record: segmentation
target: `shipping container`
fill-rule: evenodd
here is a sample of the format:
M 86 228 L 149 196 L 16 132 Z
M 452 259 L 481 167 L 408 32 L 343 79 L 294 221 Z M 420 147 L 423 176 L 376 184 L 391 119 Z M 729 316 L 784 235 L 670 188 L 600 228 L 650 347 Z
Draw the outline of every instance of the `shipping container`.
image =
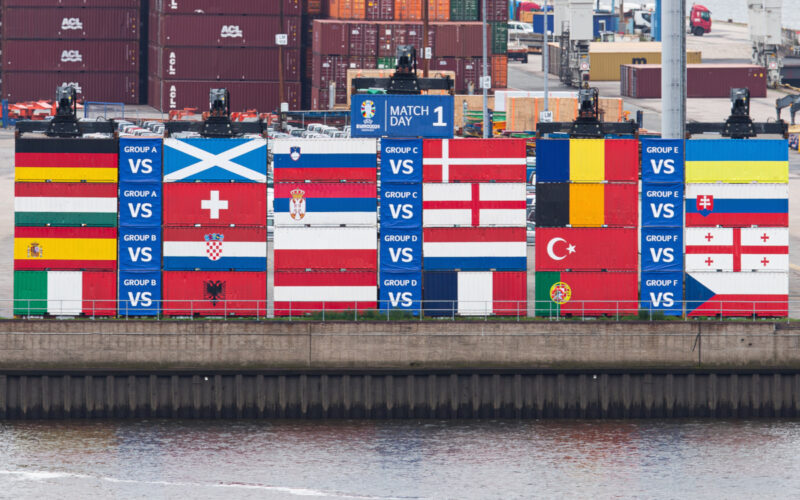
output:
M 694 139 L 686 142 L 685 175 L 687 183 L 788 183 L 789 153 L 787 139 L 706 139 Z
M 491 65 L 492 87 L 495 88 L 508 88 L 508 57 L 505 55 L 493 55 Z
M 609 184 L 575 183 L 548 183 L 536 182 L 536 199 L 537 205 L 535 215 L 537 227 L 564 227 L 568 226 L 583 227 L 635 227 L 638 222 L 638 184 L 607 183 Z
M 479 0 L 450 0 L 450 21 L 477 21 L 480 19 L 479 10 Z
M 537 141 L 537 182 L 592 182 L 597 183 L 606 181 L 613 182 L 636 182 L 639 177 L 639 142 L 634 139 L 546 139 Z
M 506 55 L 508 51 L 508 23 L 504 21 L 489 22 L 489 32 L 488 36 L 492 54 L 501 55 Z
M 580 271 L 636 271 L 638 262 L 637 228 L 536 228 L 536 271 L 559 271 L 563 270 Z
M 772 227 L 788 227 L 789 195 L 788 184 L 732 184 L 728 183 L 704 184 L 686 183 L 685 201 L 686 227 L 747 227 L 751 226 Z
M 149 74 L 161 78 L 188 80 L 278 80 L 276 68 L 282 67 L 284 82 L 299 82 L 301 77 L 300 49 L 287 48 L 282 50 L 282 65 L 279 65 L 279 48 L 206 47 L 160 47 L 150 45 L 148 58 Z
M 401 21 L 416 20 L 422 20 L 422 0 L 395 0 L 395 20 Z
M 58 71 L 115 72 L 139 72 L 139 41 L 106 41 L 99 43 L 95 41 L 73 40 L 34 41 L 26 40 L 10 40 L 5 42 L 2 53 L 3 59 L 3 73 L 10 71 L 44 71 L 53 72 Z
M 3 0 L 4 7 L 84 7 L 95 8 L 100 7 L 104 8 L 109 7 L 109 0 Z M 115 0 L 112 7 L 119 8 L 139 8 L 140 4 L 140 0 Z
M 685 271 L 692 272 L 789 272 L 789 237 L 788 228 L 707 228 L 686 228 L 685 241 Z
M 14 213 L 16 226 L 76 226 L 117 227 L 117 183 L 56 183 L 40 182 L 20 183 L 15 184 Z
M 377 223 L 377 187 L 375 182 L 286 182 L 279 180 L 283 177 L 280 173 L 274 188 L 274 225 L 295 227 L 302 226 L 363 226 L 376 227 Z
M 164 226 L 183 226 L 187 225 L 216 226 L 237 225 L 262 226 L 266 225 L 267 207 L 267 198 L 266 185 L 261 183 L 165 183 L 163 186 Z
M 14 270 L 115 270 L 117 254 L 117 229 L 109 227 L 22 227 L 16 226 L 14 232 Z
M 492 270 L 515 271 L 524 271 L 527 267 L 526 227 L 500 227 L 490 228 L 456 227 L 432 228 L 428 227 L 423 229 L 424 270 L 449 270 L 480 271 Z
M 378 26 L 370 23 L 360 23 L 347 26 L 350 32 L 349 37 L 350 55 L 354 56 L 369 57 L 373 58 L 377 57 L 378 49 Z
M 163 182 L 254 182 L 263 184 L 267 182 L 267 138 L 165 138 L 163 145 Z M 262 188 L 259 195 L 264 196 L 266 190 Z
M 274 263 L 276 271 L 281 270 L 377 270 L 377 227 L 320 227 L 316 226 L 296 227 L 279 226 L 275 228 L 274 243 Z
M 320 20 L 318 19 L 313 21 L 313 51 L 315 54 L 336 55 L 348 55 L 351 53 L 350 42 L 350 33 L 354 26 L 360 26 L 357 24 L 352 24 L 334 20 Z
M 219 226 L 217 227 L 165 227 L 163 233 L 163 269 L 170 270 L 267 271 L 267 233 L 266 226 Z
M 485 316 L 489 315 L 526 316 L 527 306 L 526 294 L 527 290 L 527 277 L 525 271 L 486 271 L 482 272 L 462 271 L 424 271 L 423 276 L 423 289 L 424 311 L 426 316 L 451 316 L 456 314 L 462 316 Z
M 788 301 L 789 273 L 712 272 L 698 272 L 696 273 L 686 273 L 686 307 L 688 317 L 716 316 L 729 317 L 788 317 Z
M 51 71 L 2 71 L 2 91 L 4 99 L 8 99 L 10 103 L 37 100 L 52 100 L 55 96 L 55 89 L 61 86 L 69 85 L 76 89 L 77 98 L 82 101 L 120 102 L 126 104 L 139 104 L 140 97 L 139 76 L 138 72 L 99 72 L 65 71 L 61 72 Z
M 6 8 L 3 12 L 3 39 L 8 40 L 16 39 L 33 40 L 64 39 L 108 40 L 137 40 L 139 36 L 140 21 L 138 9 L 121 9 L 117 8 L 97 9 L 75 8 L 54 9 L 32 8 Z
M 215 0 L 150 0 L 151 11 L 163 14 L 192 14 L 199 13 L 211 15 L 247 15 L 300 16 L 302 12 L 301 0 L 227 0 L 223 1 Z
M 394 6 L 395 0 L 366 0 L 365 9 L 365 19 L 372 21 L 389 21 L 394 20 Z
M 300 17 L 284 17 L 282 22 L 280 16 L 251 16 L 229 15 L 212 16 L 190 15 L 162 15 L 157 17 L 158 29 L 157 33 L 158 39 L 149 41 L 162 46 L 196 46 L 201 47 L 218 46 L 265 47 L 277 47 L 275 34 L 288 34 L 288 47 L 299 47 L 301 38 Z
M 274 275 L 274 316 L 284 316 L 306 314 L 320 314 L 324 308 L 327 314 L 377 309 L 377 271 L 276 271 Z
M 315 139 L 287 138 L 272 140 L 274 182 L 303 182 L 307 181 L 324 182 L 377 182 L 377 144 L 375 139 Z
M 514 183 L 427 183 L 423 184 L 423 227 L 526 227 L 526 187 L 524 182 Z
M 119 145 L 117 139 L 101 139 L 32 137 L 16 137 L 14 158 L 15 168 L 15 180 L 23 182 L 83 182 L 117 182 Z
M 266 296 L 267 283 L 265 272 L 188 271 L 165 271 L 162 276 L 163 286 L 163 314 L 167 316 L 265 316 L 267 307 Z
M 170 110 L 193 107 L 201 109 L 207 109 L 208 103 L 208 93 L 210 88 L 227 88 L 231 95 L 231 111 L 257 110 L 261 112 L 277 112 L 280 108 L 280 86 L 279 82 L 247 81 L 204 80 L 197 81 L 162 79 L 155 77 L 150 77 L 148 99 L 150 105 L 161 111 L 166 112 Z M 285 82 L 284 88 L 283 102 L 287 102 L 290 110 L 300 109 L 300 98 L 301 84 L 297 82 Z
M 509 5 L 508 7 L 509 0 L 486 0 L 486 5 L 487 21 L 500 21 L 507 22 L 509 18 L 508 14 L 509 12 Z
M 729 97 L 731 88 L 748 88 L 752 97 L 766 97 L 766 70 L 760 66 L 748 64 L 688 64 L 687 69 L 687 97 L 706 98 L 721 97 Z M 636 64 L 621 66 L 621 95 L 639 98 L 661 98 L 661 64 Z
M 616 317 L 635 315 L 638 311 L 638 272 L 567 272 L 535 272 L 535 315 L 546 317 L 569 315 L 575 317 L 606 315 Z
M 423 154 L 425 161 L 423 169 L 423 181 L 427 183 L 471 182 L 491 182 L 526 183 L 526 144 L 524 139 L 459 139 L 455 140 L 441 139 L 424 139 Z
M 14 316 L 36 315 L 77 316 L 82 314 L 86 316 L 108 316 L 115 315 L 117 310 L 116 279 L 116 271 L 14 271 Z
M 328 0 L 328 17 L 335 19 L 352 19 L 356 20 L 365 18 L 366 12 L 365 0 Z

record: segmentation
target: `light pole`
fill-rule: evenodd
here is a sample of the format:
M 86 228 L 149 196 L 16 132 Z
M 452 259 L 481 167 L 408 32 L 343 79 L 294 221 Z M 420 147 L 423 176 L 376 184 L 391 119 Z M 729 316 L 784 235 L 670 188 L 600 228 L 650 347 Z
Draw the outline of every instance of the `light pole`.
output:
M 488 26 L 487 17 L 487 0 L 482 0 L 482 16 L 483 22 L 482 26 L 483 32 L 483 69 L 481 82 L 483 89 L 483 138 L 489 138 L 488 93 L 487 83 L 488 78 L 487 47 L 487 30 Z

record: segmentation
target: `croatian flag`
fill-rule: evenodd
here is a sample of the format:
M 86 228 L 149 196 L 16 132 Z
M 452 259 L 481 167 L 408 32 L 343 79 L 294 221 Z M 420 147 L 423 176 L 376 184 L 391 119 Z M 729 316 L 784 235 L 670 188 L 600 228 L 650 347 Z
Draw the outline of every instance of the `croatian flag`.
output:
M 166 227 L 163 230 L 163 261 L 165 270 L 201 270 L 220 271 L 225 270 L 266 272 L 267 268 L 267 254 L 266 229 L 261 227 Z
M 423 266 L 425 270 L 451 270 L 455 269 L 466 270 L 527 270 L 526 228 L 423 228 Z
M 439 183 L 460 182 L 525 182 L 527 161 L 526 150 L 526 141 L 522 139 L 425 139 L 423 145 L 423 182 Z
M 169 138 L 164 140 L 163 155 L 164 182 L 225 182 L 229 181 L 267 183 L 267 140 L 262 138 L 248 139 L 214 138 L 202 138 L 180 139 Z
M 526 188 L 524 183 L 467 183 L 447 184 L 425 183 L 423 187 L 423 227 L 452 227 L 456 226 L 479 227 L 526 227 Z
M 788 248 L 788 228 L 686 228 L 686 237 L 685 264 L 687 272 L 718 271 L 748 272 L 752 271 L 789 272 Z
M 314 227 L 276 227 L 274 239 L 274 262 L 276 270 L 317 269 L 341 270 L 342 269 L 373 270 L 377 269 L 377 233 L 375 227 Z
M 352 225 L 377 226 L 377 186 L 373 181 L 363 183 L 280 183 L 275 185 L 275 198 L 274 205 L 276 226 L 331 225 Z
M 686 184 L 685 207 L 687 227 L 739 226 L 743 227 L 754 226 L 788 227 L 788 184 Z
M 328 272 L 314 271 L 283 271 L 274 273 L 274 316 L 285 316 L 306 313 L 320 313 L 323 309 L 330 313 L 339 313 L 356 310 L 377 309 L 377 271 L 349 271 L 345 272 L 335 271 Z
M 326 181 L 377 182 L 377 143 L 375 139 L 326 139 L 286 139 L 276 139 L 273 143 L 274 182 L 278 183 L 298 181 Z
M 448 315 L 457 314 L 462 316 L 487 315 L 513 315 L 526 316 L 527 308 L 526 296 L 527 292 L 527 273 L 523 271 L 513 272 L 475 272 L 436 271 L 424 273 L 424 306 L 426 315 Z

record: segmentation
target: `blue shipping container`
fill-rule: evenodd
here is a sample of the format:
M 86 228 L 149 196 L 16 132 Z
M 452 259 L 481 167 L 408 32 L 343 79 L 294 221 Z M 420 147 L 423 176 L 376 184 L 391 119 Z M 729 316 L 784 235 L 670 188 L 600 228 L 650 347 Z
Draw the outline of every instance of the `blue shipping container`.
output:
M 661 312 L 667 315 L 674 316 L 678 316 L 682 315 L 683 287 L 683 273 L 679 272 L 643 272 L 641 276 L 641 309 L 653 312 Z
M 421 272 L 393 273 L 382 271 L 380 276 L 379 289 L 380 308 L 383 310 L 389 309 L 396 310 L 406 310 L 415 312 L 419 311 L 422 298 L 422 277 Z
M 381 272 L 399 272 L 420 271 L 422 268 L 422 228 L 412 229 L 386 230 L 382 228 L 380 238 L 380 264 Z
M 162 179 L 162 139 L 120 138 L 119 165 L 119 180 L 120 184 L 129 183 L 160 183 Z
M 382 181 L 381 185 L 380 214 L 380 225 L 382 229 L 422 228 L 422 184 L 389 184 Z
M 683 270 L 683 228 L 641 228 L 641 268 L 643 272 L 663 271 L 674 271 L 679 272 Z
M 421 183 L 423 178 L 422 165 L 423 141 L 419 139 L 404 140 L 400 139 L 382 139 L 381 144 L 381 169 L 380 174 L 382 183 Z
M 684 140 L 678 139 L 662 139 L 641 139 L 642 155 L 642 181 L 650 183 L 682 183 L 684 179 Z
M 162 248 L 161 227 L 144 228 L 128 227 L 120 227 L 118 232 L 119 270 L 157 270 L 161 269 Z
M 119 211 L 120 227 L 162 227 L 162 183 L 120 183 Z
M 457 300 L 458 294 L 458 271 L 433 271 L 423 273 L 423 277 L 424 287 L 423 291 L 424 307 L 425 314 L 429 316 L 450 316 L 454 314 L 458 306 Z
M 684 187 L 683 183 L 665 184 L 658 184 L 642 183 L 642 227 L 683 227 L 683 209 Z
M 159 313 L 161 298 L 161 272 L 142 272 L 120 271 L 119 276 L 119 315 L 128 316 L 155 316 Z
M 267 183 L 267 140 L 260 138 L 249 139 L 239 138 L 192 138 L 188 139 L 164 139 L 164 182 L 228 182 L 230 181 Z

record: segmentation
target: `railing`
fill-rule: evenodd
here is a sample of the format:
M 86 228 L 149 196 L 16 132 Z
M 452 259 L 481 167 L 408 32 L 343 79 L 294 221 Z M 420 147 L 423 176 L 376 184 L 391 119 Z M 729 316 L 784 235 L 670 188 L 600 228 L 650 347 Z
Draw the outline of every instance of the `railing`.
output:
M 547 320 L 616 320 L 673 321 L 677 319 L 764 319 L 788 321 L 792 318 L 800 318 L 800 301 L 675 301 L 663 308 L 646 301 L 580 301 L 572 300 L 560 306 L 552 301 L 413 301 L 409 307 L 393 308 L 389 301 L 370 301 L 350 303 L 345 307 L 336 302 L 322 302 L 321 306 L 309 307 L 303 302 L 251 300 L 160 300 L 156 301 L 55 299 L 0 299 L 0 306 L 4 311 L 10 305 L 16 318 L 67 317 L 121 319 L 136 318 L 193 320 L 197 318 L 220 319 L 280 320 L 361 321 L 420 321 L 425 320 L 476 321 L 504 320 L 509 321 Z

